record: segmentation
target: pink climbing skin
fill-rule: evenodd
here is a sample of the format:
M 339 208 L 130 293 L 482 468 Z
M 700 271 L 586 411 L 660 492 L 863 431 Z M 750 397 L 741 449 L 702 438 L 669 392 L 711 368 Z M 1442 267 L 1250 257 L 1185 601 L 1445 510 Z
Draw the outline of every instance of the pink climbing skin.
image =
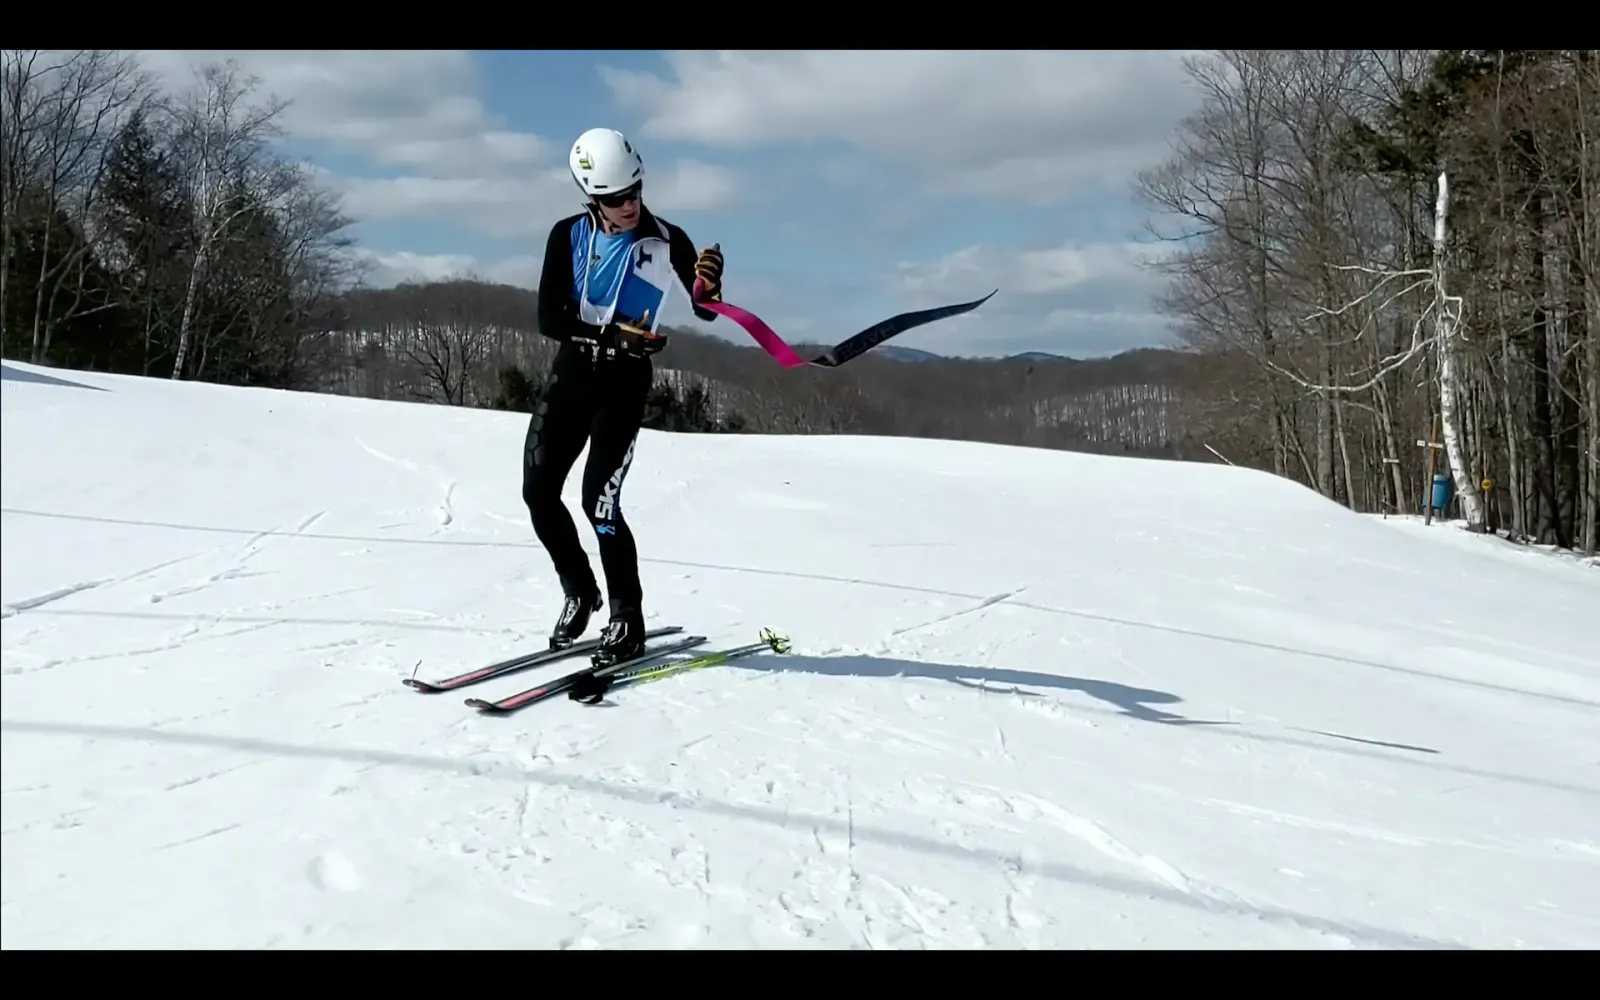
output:
M 925 324 L 965 313 L 977 308 L 994 295 L 999 289 L 973 301 L 902 313 L 861 330 L 811 359 L 802 358 L 760 318 L 744 309 L 727 303 L 706 300 L 703 280 L 696 278 L 690 297 L 695 305 L 729 319 L 746 331 L 768 354 L 782 366 L 789 369 L 805 366 L 837 368 L 903 332 Z
M 704 300 L 704 280 L 696 278 L 692 294 L 695 304 L 731 320 L 743 329 L 773 358 L 784 368 L 794 368 L 812 364 L 800 356 L 759 317 L 737 306 L 721 302 Z

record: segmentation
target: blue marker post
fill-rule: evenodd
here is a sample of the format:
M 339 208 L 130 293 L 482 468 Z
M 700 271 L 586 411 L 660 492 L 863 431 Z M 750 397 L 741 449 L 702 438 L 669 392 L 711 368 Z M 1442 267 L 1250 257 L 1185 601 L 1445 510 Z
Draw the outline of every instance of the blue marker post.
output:
M 1436 419 L 1432 435 L 1436 440 L 1416 440 L 1417 446 L 1429 449 L 1427 468 L 1428 480 L 1424 488 L 1425 524 L 1431 525 L 1436 502 L 1438 477 L 1435 473 L 1439 453 L 1443 446 L 1436 439 L 1438 435 L 1438 422 Z
M 1452 495 L 1453 487 L 1453 482 L 1447 474 L 1437 473 L 1432 477 L 1431 500 L 1431 507 L 1439 512 L 1442 518 L 1447 512 Z

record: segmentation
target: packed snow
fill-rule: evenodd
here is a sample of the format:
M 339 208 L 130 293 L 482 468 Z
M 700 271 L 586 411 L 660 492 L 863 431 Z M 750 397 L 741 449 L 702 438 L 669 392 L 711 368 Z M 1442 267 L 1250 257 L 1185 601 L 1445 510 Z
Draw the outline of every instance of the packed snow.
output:
M 411 692 L 402 677 L 439 678 L 545 644 L 559 594 L 519 496 L 524 415 L 59 371 L 6 362 L 3 389 L 3 679 L 3 944 L 5 948 L 1595 948 L 1600 940 L 1600 571 L 1573 559 L 1510 557 L 1446 524 L 1404 527 L 1350 512 L 1293 483 L 1248 470 L 928 440 L 643 433 L 623 499 L 642 548 L 649 625 L 681 624 L 713 649 L 750 642 L 764 625 L 788 635 L 794 648 L 615 692 L 594 707 L 559 697 L 506 717 L 480 717 L 462 699 L 504 696 L 576 666 L 560 662 L 445 695 Z

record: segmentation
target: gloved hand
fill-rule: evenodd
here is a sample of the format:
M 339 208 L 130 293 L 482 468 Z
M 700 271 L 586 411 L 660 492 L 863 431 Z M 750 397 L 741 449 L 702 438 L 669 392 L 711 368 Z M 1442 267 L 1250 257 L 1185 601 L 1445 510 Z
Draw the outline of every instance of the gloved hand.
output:
M 614 355 L 618 352 L 641 358 L 656 354 L 665 347 L 668 339 L 664 334 L 654 333 L 649 330 L 649 312 L 647 309 L 640 323 L 636 326 L 618 321 L 608 325 L 605 332 L 615 346 L 608 346 L 608 353 Z
M 723 257 L 719 244 L 714 244 L 700 253 L 695 266 L 695 271 L 701 291 L 701 297 L 711 301 L 721 301 L 721 284 L 723 269 Z

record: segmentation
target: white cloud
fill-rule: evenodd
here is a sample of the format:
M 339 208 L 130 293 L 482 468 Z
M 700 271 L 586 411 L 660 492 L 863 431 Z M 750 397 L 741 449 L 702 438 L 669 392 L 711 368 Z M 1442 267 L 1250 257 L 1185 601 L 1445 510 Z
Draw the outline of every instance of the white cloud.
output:
M 1165 158 L 1171 129 L 1196 106 L 1180 52 L 763 51 L 669 53 L 664 71 L 649 73 L 602 67 L 602 76 L 620 105 L 643 117 L 640 136 L 739 151 L 792 142 L 809 176 L 869 196 L 856 235 L 890 245 L 931 221 L 927 195 L 989 198 L 1032 207 L 1097 197 L 1088 213 L 1101 228 L 1132 207 L 1123 200 L 1135 171 Z M 1162 249 L 1135 243 L 1067 243 L 1042 247 L 972 247 L 932 263 L 902 263 L 884 278 L 891 302 L 916 309 L 976 297 L 998 288 L 999 294 L 978 311 L 908 333 L 895 342 L 945 353 L 1004 353 L 1031 348 L 1092 355 L 1162 341 L 1165 322 L 1152 311 L 1151 294 L 1159 286 L 1140 259 Z M 762 297 L 741 289 L 735 297 L 777 317 L 809 312 L 798 291 Z M 835 311 L 858 315 L 866 303 L 852 295 L 848 308 L 834 295 Z M 818 329 L 818 336 L 850 333 Z
M 322 143 L 330 151 L 362 158 L 374 168 L 405 171 L 398 177 L 350 176 L 323 172 L 324 178 L 343 194 L 346 211 L 359 221 L 427 220 L 455 223 L 493 238 L 542 239 L 555 219 L 579 210 L 582 200 L 565 166 L 569 138 L 553 139 L 511 129 L 478 98 L 483 85 L 471 52 L 459 51 L 156 51 L 139 53 L 145 65 L 174 88 L 190 84 L 195 66 L 229 57 L 261 80 L 261 92 L 292 101 L 282 120 L 289 137 Z M 738 196 L 737 178 L 725 168 L 693 161 L 652 165 L 650 204 L 664 212 L 702 210 Z
M 1030 296 L 1086 295 L 1108 290 L 1117 295 L 1149 290 L 1152 279 L 1142 262 L 1162 252 L 1165 244 L 1126 243 L 1070 244 L 1038 249 L 1025 249 L 970 246 L 931 263 L 901 262 L 889 278 L 892 287 L 921 299 L 948 297 L 954 288 L 981 293 L 997 287 L 1011 294 Z
M 746 193 L 737 176 L 725 167 L 695 160 L 685 159 L 672 163 L 664 173 L 647 165 L 646 182 L 649 204 L 662 213 L 705 210 L 734 203 Z
M 541 247 L 551 225 L 559 218 L 580 210 L 580 197 L 567 179 L 548 170 L 515 179 L 489 177 L 457 178 L 406 176 L 395 178 L 334 177 L 329 182 L 341 194 L 346 211 L 358 219 L 375 222 L 384 221 L 422 220 L 456 223 L 491 237 L 534 241 Z
M 426 255 L 407 251 L 392 252 L 361 250 L 359 254 L 369 268 L 367 279 L 368 284 L 377 288 L 391 287 L 406 281 L 439 281 L 470 277 L 535 290 L 537 289 L 542 258 L 522 256 L 484 262 L 467 255 L 449 254 Z
M 901 262 L 885 279 L 894 295 L 910 297 L 913 309 L 961 301 L 998 289 L 999 293 L 979 310 L 904 336 L 904 344 L 944 353 L 1004 354 L 1031 348 L 1078 355 L 1102 354 L 1160 341 L 1165 321 L 1155 313 L 1150 295 L 1159 287 L 1159 278 L 1145 267 L 1146 261 L 1168 251 L 1167 244 L 1125 243 L 1079 243 L 1040 248 L 970 246 L 930 263 Z
M 1164 51 L 1002 52 L 950 51 L 672 52 L 667 77 L 603 67 L 603 77 L 620 103 L 646 117 L 642 135 L 736 148 L 786 141 L 843 140 L 879 161 L 877 171 L 831 167 L 837 178 L 895 190 L 912 177 L 941 192 L 984 194 L 1035 203 L 1063 200 L 1087 184 L 1124 182 L 1133 169 L 1159 156 L 1171 127 L 1192 105 L 1178 53 Z
M 582 198 L 564 167 L 539 169 L 520 177 L 436 177 L 404 176 L 396 178 L 328 177 L 328 182 L 341 193 L 346 210 L 357 218 L 370 221 L 421 220 L 456 222 L 493 237 L 543 241 L 554 221 L 581 210 Z M 668 217 L 675 211 L 695 211 L 726 203 L 738 195 L 738 182 L 732 173 L 720 167 L 687 161 L 671 165 L 661 174 L 648 174 L 650 208 Z
M 259 97 L 274 96 L 291 101 L 282 120 L 289 136 L 327 143 L 332 150 L 368 157 L 377 167 L 414 169 L 433 177 L 467 177 L 502 174 L 531 167 L 548 159 L 555 147 L 542 137 L 506 130 L 498 117 L 490 113 L 477 96 L 481 84 L 471 51 L 271 50 L 141 51 L 142 62 L 175 88 L 191 84 L 193 70 L 204 63 L 232 59 L 261 82 Z

